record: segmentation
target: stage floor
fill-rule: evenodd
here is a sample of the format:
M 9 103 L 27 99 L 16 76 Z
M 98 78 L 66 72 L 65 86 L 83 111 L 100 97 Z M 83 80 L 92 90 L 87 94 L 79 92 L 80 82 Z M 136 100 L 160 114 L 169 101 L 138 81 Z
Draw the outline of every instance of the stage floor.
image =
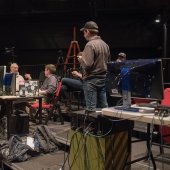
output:
M 29 160 L 25 162 L 8 164 L 9 163 L 3 163 L 4 167 L 7 168 L 15 170 L 48 170 L 70 170 L 69 166 L 67 154 L 68 149 L 70 144 L 69 134 L 70 126 L 71 128 L 70 122 L 66 121 L 65 121 L 63 126 L 60 122 L 55 122 L 49 121 L 48 126 L 57 140 L 65 146 L 65 145 L 68 147 L 62 147 L 62 149 L 58 151 L 52 152 L 54 153 L 45 154 L 35 157 L 33 157 Z M 146 143 L 144 142 L 140 142 L 132 144 L 132 160 L 142 156 L 146 155 Z M 151 161 L 141 161 L 134 164 L 132 164 L 132 170 L 144 170 L 151 169 L 152 165 Z M 156 161 L 157 169 L 162 170 L 169 170 L 170 168 L 170 159 L 163 159 L 161 156 L 159 159 L 155 159 Z M 159 155 L 159 148 L 160 147 L 152 145 L 152 151 L 155 158 Z M 32 134 L 38 125 L 34 124 L 35 123 L 30 123 L 30 135 Z M 170 156 L 170 149 L 165 149 L 165 153 Z M 65 168 L 61 169 L 64 163 L 65 161 Z M 0 139 L 0 143 L 4 142 L 3 138 L 1 141 Z M 162 163 L 162 161 L 163 160 L 166 162 Z

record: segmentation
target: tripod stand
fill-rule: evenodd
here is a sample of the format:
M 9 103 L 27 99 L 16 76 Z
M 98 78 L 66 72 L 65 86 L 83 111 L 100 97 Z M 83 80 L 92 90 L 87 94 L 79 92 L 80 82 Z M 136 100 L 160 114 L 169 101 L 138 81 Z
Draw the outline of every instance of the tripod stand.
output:
M 64 70 L 66 73 L 67 69 L 67 65 L 70 63 L 68 63 L 70 58 L 73 57 L 73 64 L 72 62 L 73 66 L 72 68 L 73 68 L 74 71 L 76 69 L 77 61 L 77 55 L 80 51 L 80 47 L 79 46 L 78 41 L 76 41 L 76 29 L 74 26 L 73 31 L 73 41 L 71 41 L 67 54 L 64 64 Z M 71 53 L 73 52 L 73 54 L 71 57 Z

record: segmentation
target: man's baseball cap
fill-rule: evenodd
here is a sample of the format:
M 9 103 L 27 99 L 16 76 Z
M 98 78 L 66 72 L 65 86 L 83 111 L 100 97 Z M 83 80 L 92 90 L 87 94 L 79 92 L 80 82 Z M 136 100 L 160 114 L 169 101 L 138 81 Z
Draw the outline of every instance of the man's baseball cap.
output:
M 124 58 L 126 58 L 126 54 L 122 52 L 117 55 Z
M 87 30 L 85 29 L 91 30 L 95 32 L 98 32 L 98 25 L 93 21 L 89 21 L 85 23 L 84 27 L 79 30 L 82 31 Z

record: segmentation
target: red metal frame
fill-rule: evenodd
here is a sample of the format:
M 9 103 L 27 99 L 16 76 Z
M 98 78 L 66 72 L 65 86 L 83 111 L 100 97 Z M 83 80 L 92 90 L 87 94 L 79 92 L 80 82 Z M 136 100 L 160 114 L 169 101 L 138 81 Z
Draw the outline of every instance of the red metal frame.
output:
M 77 62 L 76 64 L 77 60 L 77 55 L 80 51 L 80 47 L 79 46 L 78 41 L 76 41 L 76 29 L 74 26 L 73 31 L 73 41 L 71 41 L 67 54 L 64 64 L 64 71 L 66 72 L 67 71 L 67 67 L 69 60 L 71 56 L 71 52 L 73 51 L 73 56 L 72 54 L 73 58 L 73 67 L 74 71 L 76 68 Z

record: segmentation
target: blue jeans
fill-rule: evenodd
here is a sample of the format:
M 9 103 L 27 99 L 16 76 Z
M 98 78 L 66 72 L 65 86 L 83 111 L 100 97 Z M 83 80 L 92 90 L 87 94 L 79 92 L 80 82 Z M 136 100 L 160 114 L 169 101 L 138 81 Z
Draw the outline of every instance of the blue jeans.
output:
M 83 93 L 83 84 L 81 80 L 69 78 L 63 78 L 62 81 L 62 93 L 64 98 L 67 99 L 69 98 L 68 93 L 70 91 L 82 91 Z
M 83 83 L 83 88 L 85 97 L 86 105 L 86 110 L 89 111 L 95 111 L 97 107 L 102 108 L 108 107 L 107 99 L 106 94 L 105 81 L 106 81 L 105 79 L 97 78 L 92 78 L 94 79 L 84 80 Z

